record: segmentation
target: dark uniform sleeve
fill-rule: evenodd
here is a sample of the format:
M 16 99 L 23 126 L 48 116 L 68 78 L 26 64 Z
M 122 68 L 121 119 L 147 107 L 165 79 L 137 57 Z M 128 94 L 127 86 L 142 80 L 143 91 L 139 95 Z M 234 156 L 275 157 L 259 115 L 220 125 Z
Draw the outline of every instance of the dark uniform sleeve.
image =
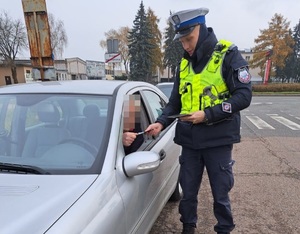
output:
M 168 118 L 168 116 L 176 114 L 179 114 L 181 110 L 181 96 L 179 93 L 179 69 L 177 69 L 176 76 L 174 83 L 173 89 L 170 96 L 169 101 L 163 111 L 162 114 L 156 121 L 157 122 L 161 123 L 164 127 L 165 128 L 169 125 L 175 120 L 173 119 Z
M 229 117 L 234 114 L 246 108 L 250 105 L 252 97 L 251 76 L 249 72 L 248 65 L 247 61 L 243 58 L 237 48 L 235 46 L 232 50 L 228 51 L 225 57 L 222 68 L 223 76 L 229 90 L 231 96 L 221 104 L 215 106 L 210 108 L 205 109 L 206 118 L 208 119 L 208 123 L 213 123 Z

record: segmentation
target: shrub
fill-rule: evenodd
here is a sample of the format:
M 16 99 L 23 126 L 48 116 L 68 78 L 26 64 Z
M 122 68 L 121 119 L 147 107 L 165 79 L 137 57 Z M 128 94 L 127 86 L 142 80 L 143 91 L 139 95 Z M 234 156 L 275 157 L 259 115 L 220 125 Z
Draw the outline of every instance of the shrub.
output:
M 115 76 L 115 78 L 113 79 L 118 80 L 126 80 L 129 78 L 125 75 L 121 75 L 123 76 Z

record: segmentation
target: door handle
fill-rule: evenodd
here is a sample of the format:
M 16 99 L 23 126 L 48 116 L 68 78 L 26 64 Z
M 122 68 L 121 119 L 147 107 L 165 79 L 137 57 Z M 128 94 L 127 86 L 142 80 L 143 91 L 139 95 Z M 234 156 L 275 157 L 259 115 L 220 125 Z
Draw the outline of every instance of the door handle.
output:
M 166 156 L 166 152 L 162 149 L 159 153 L 160 158 L 161 162 Z

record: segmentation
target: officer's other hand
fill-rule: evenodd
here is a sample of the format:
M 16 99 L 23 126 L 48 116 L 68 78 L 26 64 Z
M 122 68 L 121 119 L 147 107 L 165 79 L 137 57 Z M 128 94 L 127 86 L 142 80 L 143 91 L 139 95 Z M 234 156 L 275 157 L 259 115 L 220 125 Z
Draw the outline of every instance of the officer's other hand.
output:
M 160 123 L 152 123 L 154 124 L 150 124 L 145 131 L 147 132 L 147 134 L 154 136 L 158 135 L 161 131 L 163 129 L 163 125 Z
M 193 113 L 190 114 L 192 115 L 181 117 L 180 119 L 181 121 L 185 121 L 190 122 L 194 124 L 200 124 L 198 123 L 204 122 L 205 118 L 205 112 L 203 111 L 197 111 Z
M 136 138 L 136 133 L 132 132 L 125 132 L 123 133 L 122 142 L 124 146 L 130 146 Z

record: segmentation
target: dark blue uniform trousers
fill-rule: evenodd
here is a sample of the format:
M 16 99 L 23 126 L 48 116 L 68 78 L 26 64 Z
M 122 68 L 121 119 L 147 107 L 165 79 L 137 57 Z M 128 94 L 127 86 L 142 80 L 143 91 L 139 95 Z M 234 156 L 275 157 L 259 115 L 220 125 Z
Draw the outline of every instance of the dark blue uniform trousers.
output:
M 213 205 L 213 211 L 218 223 L 214 227 L 215 232 L 229 232 L 233 230 L 235 226 L 233 220 L 230 203 L 229 194 L 228 194 L 234 184 L 234 179 L 232 171 L 232 167 L 234 163 L 232 159 L 232 145 L 226 145 L 217 147 L 196 150 L 184 147 L 182 149 L 182 154 L 179 159 L 181 167 L 180 168 L 180 182 L 183 192 L 183 197 L 179 205 L 179 212 L 181 215 L 180 221 L 185 224 L 187 223 L 196 225 L 197 221 L 197 208 L 198 202 L 197 198 L 203 174 L 204 168 L 206 168 L 212 192 L 214 202 Z

